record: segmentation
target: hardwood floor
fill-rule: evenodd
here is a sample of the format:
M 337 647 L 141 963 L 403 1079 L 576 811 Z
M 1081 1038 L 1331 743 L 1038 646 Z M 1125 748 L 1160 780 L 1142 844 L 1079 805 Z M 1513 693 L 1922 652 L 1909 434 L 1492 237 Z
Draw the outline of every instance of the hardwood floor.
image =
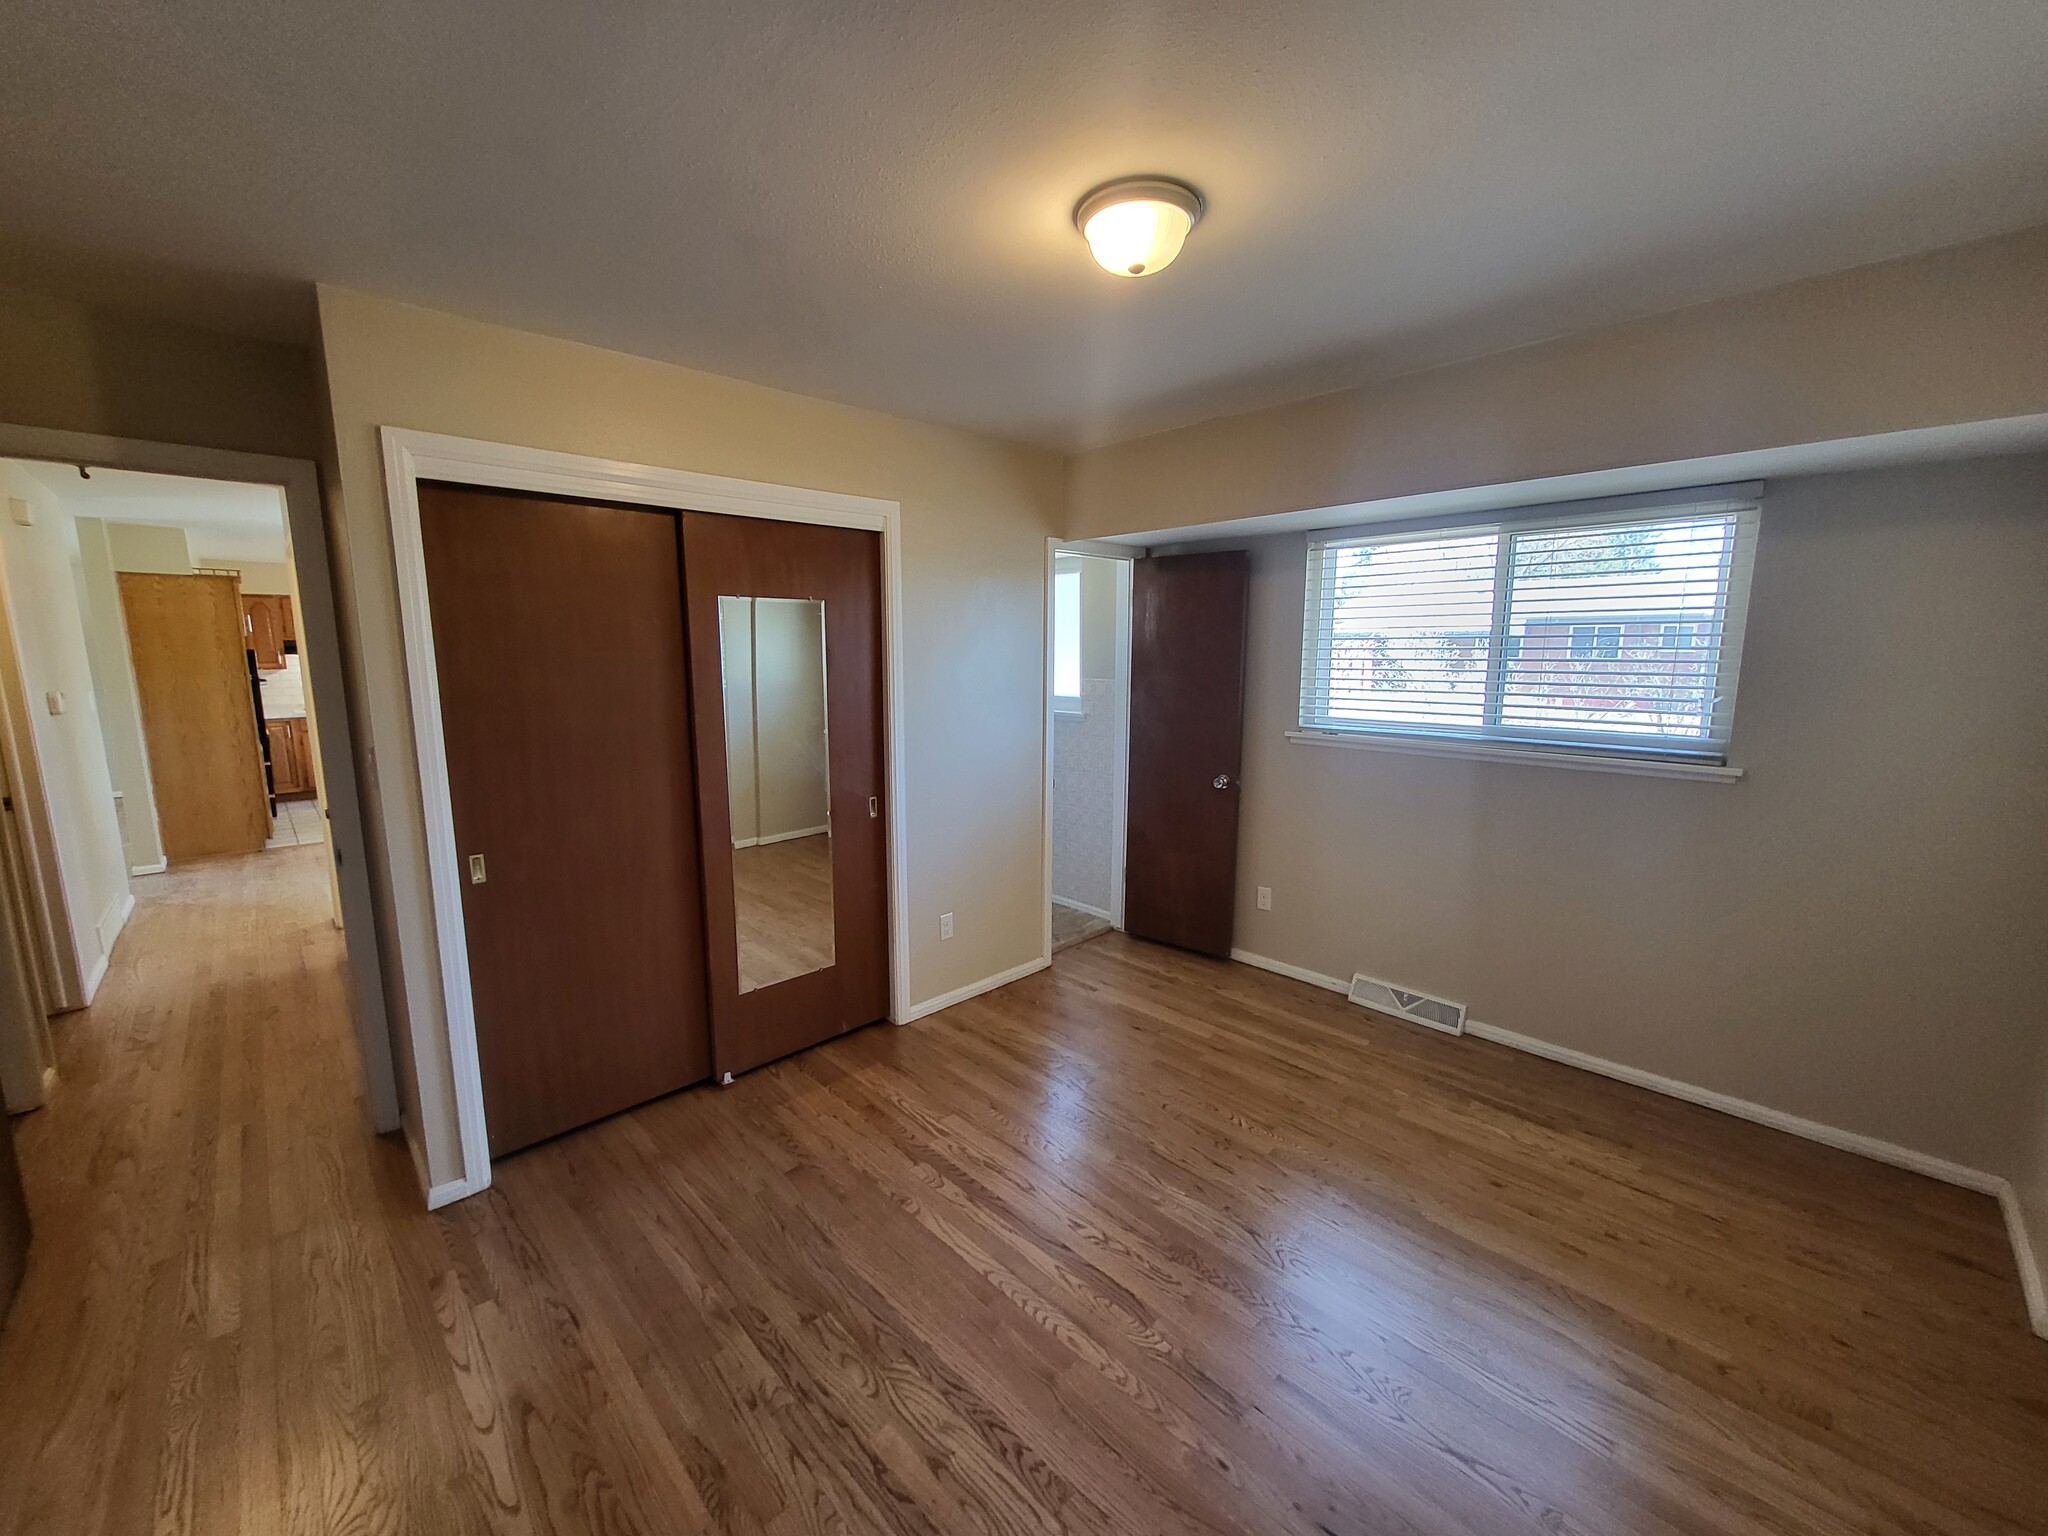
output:
M 732 853 L 740 987 L 744 992 L 832 966 L 835 950 L 832 845 L 829 835 L 822 834 L 736 849 Z
M 18 1128 L 38 1237 L 24 1290 L 0 1340 L 0 1531 L 45 1533 L 898 1532 L 1536 1533 L 2039 1532 L 2048 1528 L 2048 1343 L 2030 1337 L 1996 1209 L 1987 1199 L 1478 1041 L 1438 1038 L 1264 973 L 1103 936 L 1025 981 L 907 1028 L 869 1029 L 718 1088 L 694 1089 L 504 1161 L 490 1193 L 428 1216 L 406 1151 L 364 1133 L 317 847 L 211 863 L 150 881 L 95 1008 L 60 1022 L 61 1094 Z

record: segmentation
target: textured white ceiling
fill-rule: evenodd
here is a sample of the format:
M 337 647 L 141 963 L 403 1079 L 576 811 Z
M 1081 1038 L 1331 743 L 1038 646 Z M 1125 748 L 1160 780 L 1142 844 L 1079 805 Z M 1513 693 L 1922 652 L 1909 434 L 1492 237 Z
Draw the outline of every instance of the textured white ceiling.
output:
M 2048 221 L 2048 2 L 2029 0 L 1217 0 L 1177 4 L 1062 0 L 599 0 L 302 0 L 259 7 L 222 0 L 0 0 L 0 271 L 260 332 L 304 325 L 304 280 L 330 282 L 860 404 L 1057 444 L 1096 441 L 1370 379 L 1806 275 Z M 1175 174 L 1203 189 L 1211 211 L 1172 270 L 1136 283 L 1099 273 L 1068 220 L 1076 196 L 1105 177 L 1140 172 Z

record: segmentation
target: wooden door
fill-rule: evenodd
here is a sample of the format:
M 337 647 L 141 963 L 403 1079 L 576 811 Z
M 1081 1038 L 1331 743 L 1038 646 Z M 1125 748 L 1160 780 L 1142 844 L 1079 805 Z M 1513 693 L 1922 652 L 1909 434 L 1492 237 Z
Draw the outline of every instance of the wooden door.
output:
M 420 509 L 450 791 L 463 879 L 463 912 L 491 1152 L 500 1155 L 706 1078 L 710 1054 L 677 516 L 670 513 L 452 486 L 421 485 Z
M 1125 907 L 1126 930 L 1133 935 L 1220 957 L 1229 956 L 1234 924 L 1249 556 L 1235 551 L 1144 559 L 1134 564 Z
M 167 575 L 118 572 L 164 851 L 170 861 L 260 850 L 269 836 L 270 818 L 236 578 L 224 575 Z
M 890 996 L 883 727 L 880 538 L 875 532 L 686 512 L 684 534 L 711 988 L 714 1065 L 719 1075 L 738 1073 L 887 1016 Z M 741 990 L 718 598 L 722 596 L 822 600 L 827 665 L 825 678 L 832 924 L 831 965 L 751 990 Z

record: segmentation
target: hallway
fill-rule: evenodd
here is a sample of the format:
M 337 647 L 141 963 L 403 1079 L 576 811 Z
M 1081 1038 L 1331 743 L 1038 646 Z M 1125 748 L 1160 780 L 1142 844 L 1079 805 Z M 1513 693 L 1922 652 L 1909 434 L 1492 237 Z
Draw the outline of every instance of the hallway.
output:
M 57 1019 L 60 1085 L 51 1107 L 15 1122 L 36 1231 L 27 1281 L 0 1339 L 0 1383 L 10 1407 L 0 1430 L 0 1532 L 332 1530 L 311 1508 L 288 1523 L 281 1515 L 310 1492 L 301 1472 L 317 1467 L 330 1486 L 399 1451 L 375 1407 L 393 1386 L 390 1343 L 409 1327 L 388 1245 L 423 1219 L 411 1164 L 401 1145 L 368 1135 L 345 1006 L 343 942 L 331 923 L 323 848 L 313 845 L 203 862 L 135 882 L 137 908 L 93 1008 Z M 389 1236 L 364 1221 L 378 1211 L 390 1216 Z

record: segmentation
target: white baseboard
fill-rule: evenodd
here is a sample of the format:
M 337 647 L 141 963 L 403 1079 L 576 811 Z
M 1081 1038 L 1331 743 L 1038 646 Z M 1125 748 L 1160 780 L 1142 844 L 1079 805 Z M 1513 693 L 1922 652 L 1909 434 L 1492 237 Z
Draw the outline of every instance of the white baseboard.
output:
M 478 1183 L 465 1179 L 457 1179 L 440 1184 L 429 1186 L 426 1192 L 426 1203 L 428 1211 L 434 1211 L 478 1193 L 488 1187 L 488 1181 Z
M 2048 1291 L 2016 1191 L 2004 1177 L 1860 1133 L 1853 1132 L 1468 1018 L 1465 1034 L 1701 1106 L 1998 1198 L 2012 1244 L 2034 1332 L 2048 1338 Z M 1236 948 L 1231 959 L 1326 990 L 1348 994 L 1349 982 Z
M 99 942 L 101 952 L 81 976 L 81 992 L 84 1006 L 91 1004 L 109 968 L 114 945 L 135 907 L 135 899 L 132 893 L 124 890 L 108 908 L 95 925 L 95 935 Z
M 168 867 L 168 861 L 165 857 L 150 864 L 132 865 L 129 872 L 131 876 L 144 876 L 164 873 Z
M 2017 1189 L 2008 1181 L 2001 1181 L 2000 1203 L 2015 1256 L 2033 1330 L 2039 1336 L 2048 1339 L 2048 1284 L 2044 1284 L 2041 1250 L 2036 1247 L 2028 1228 L 2025 1210 Z
M 103 951 L 110 955 L 120 934 L 135 908 L 136 902 L 133 892 L 124 890 L 109 907 L 97 925 Z
M 829 833 L 829 824 L 757 837 L 732 840 L 735 850 L 746 847 L 765 846 Z
M 1056 903 L 1101 919 L 1113 923 L 1114 919 L 1109 911 L 1077 900 L 1070 897 L 1060 896 L 1056 892 L 1053 899 Z
M 489 1186 L 488 1168 L 482 1181 L 473 1181 L 465 1177 L 437 1184 L 432 1183 L 424 1151 L 410 1123 L 401 1122 L 401 1131 L 412 1157 L 427 1209 L 433 1211 L 480 1192 Z
M 99 987 L 105 976 L 110 964 L 110 953 L 103 949 L 98 957 L 81 977 L 82 1006 L 89 1006 L 93 1000 Z
M 1350 983 L 1345 981 L 1234 947 L 1229 953 L 1232 960 L 1331 991 L 1348 995 Z
M 2005 1182 L 2000 1176 L 1863 1134 L 1845 1130 L 1783 1111 L 1470 1019 L 1465 1030 L 1470 1035 L 1702 1106 L 1972 1190 L 1996 1196 Z
M 894 1021 L 899 1024 L 908 1024 L 1016 981 L 1047 968 L 1051 962 L 1048 956 L 1040 956 L 1021 964 L 912 1006 Z

